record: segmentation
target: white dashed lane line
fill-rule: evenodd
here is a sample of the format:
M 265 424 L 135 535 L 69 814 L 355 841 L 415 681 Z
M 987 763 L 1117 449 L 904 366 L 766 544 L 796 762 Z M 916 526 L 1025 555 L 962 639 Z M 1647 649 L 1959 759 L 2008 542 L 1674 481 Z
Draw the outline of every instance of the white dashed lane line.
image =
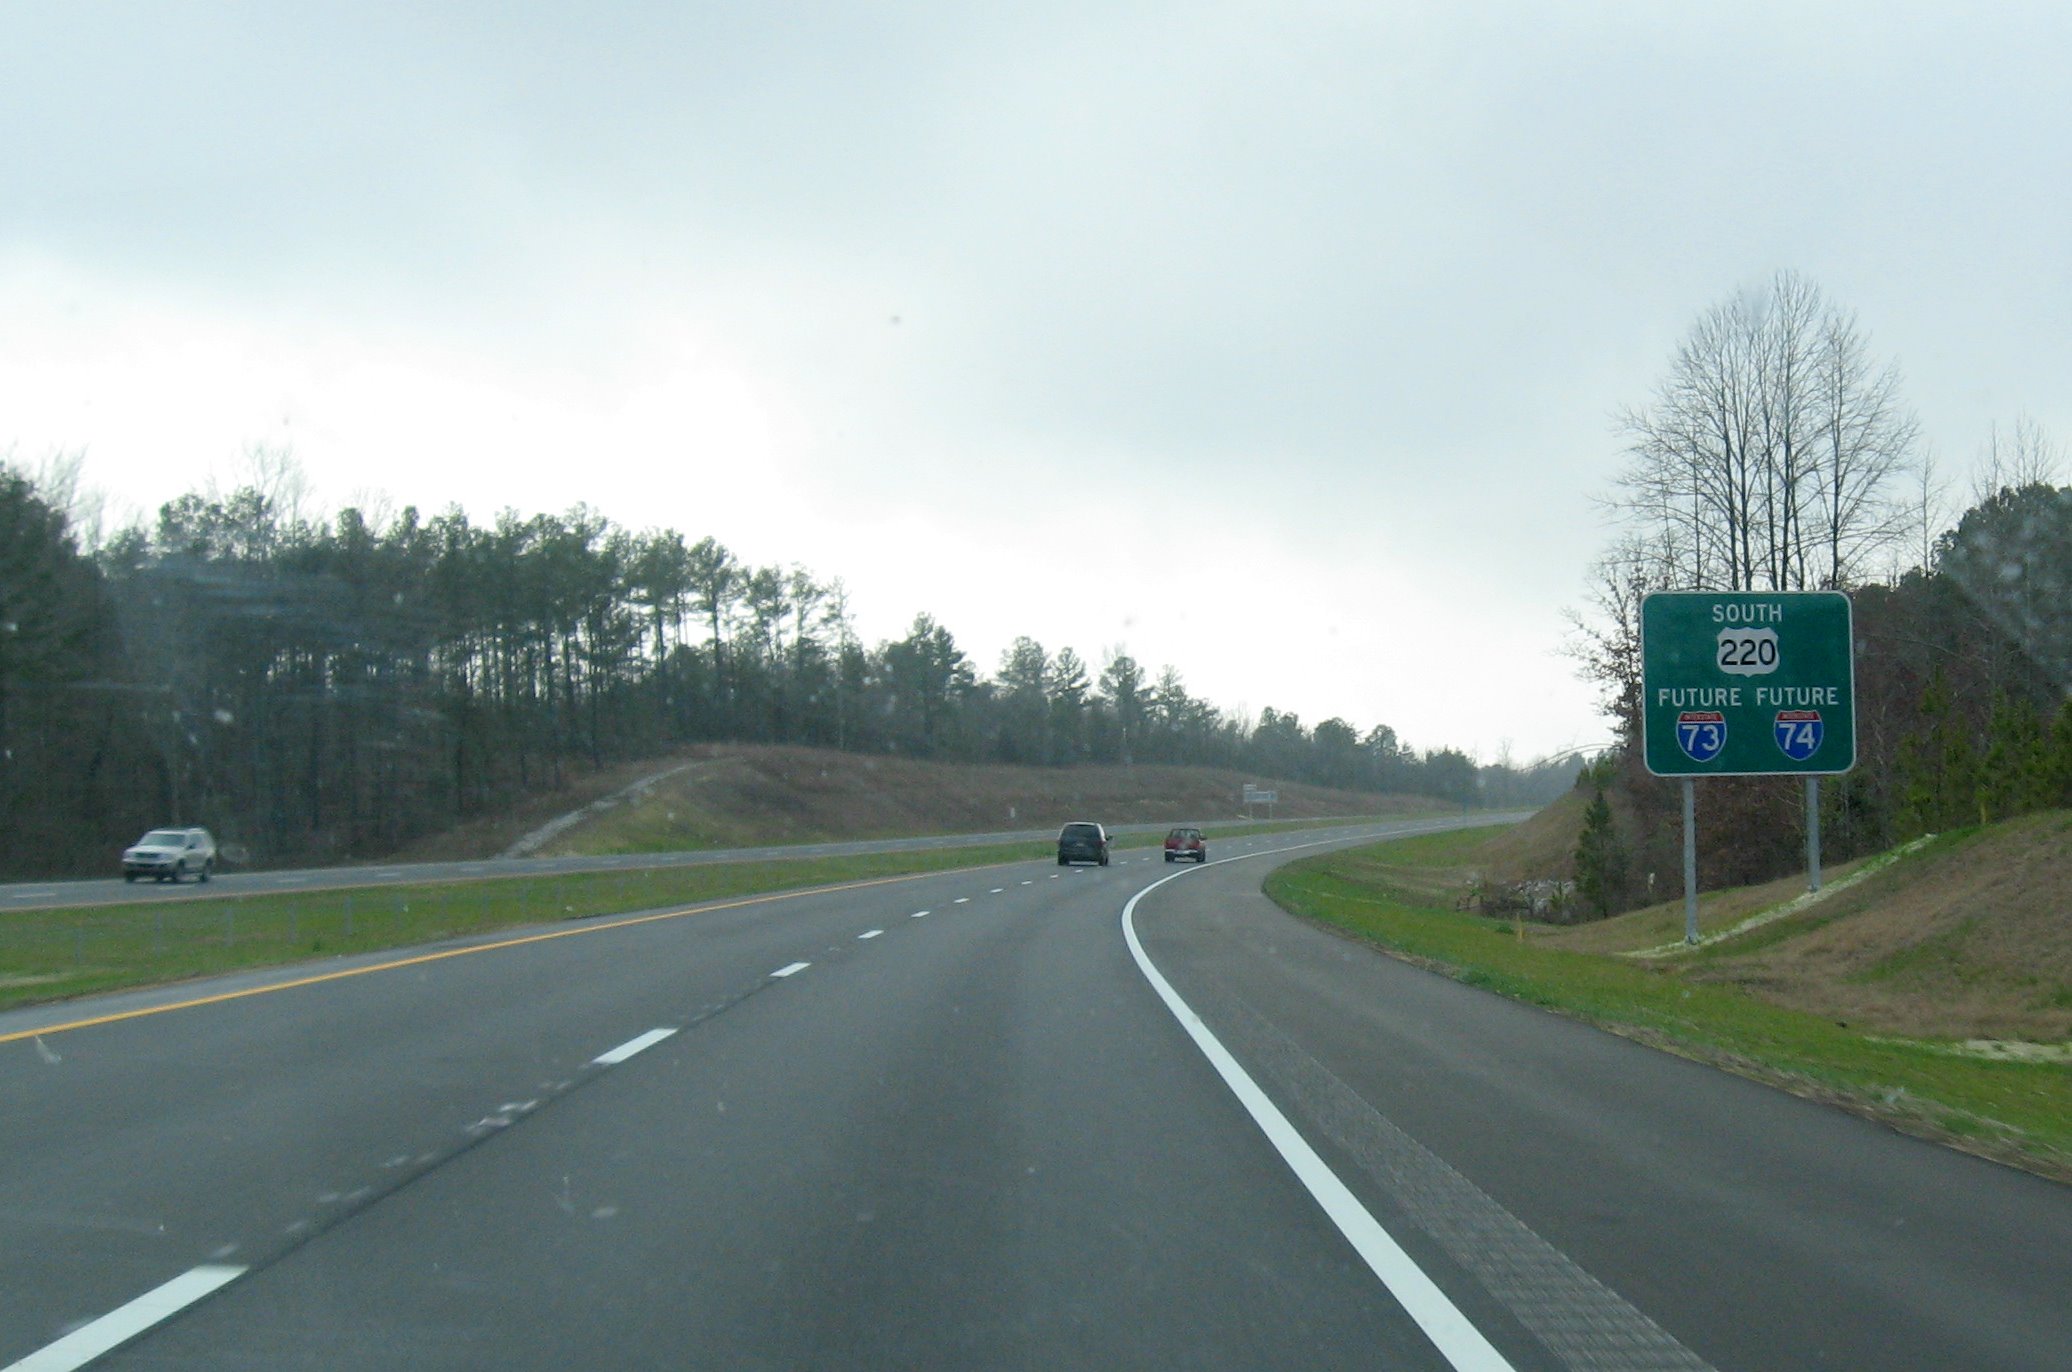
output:
M 72 1372 L 132 1339 L 245 1274 L 247 1267 L 217 1263 L 193 1268 L 5 1368 L 1 1372 Z M 678 1033 L 677 1028 L 653 1028 L 593 1058 L 596 1066 L 618 1065 Z M 509 1124 L 538 1106 L 539 1100 L 505 1103 L 496 1117 L 488 1117 L 477 1126 Z M 353 1192 L 319 1197 L 333 1204 L 357 1204 L 372 1192 L 364 1186 Z M 769 973 L 772 979 L 789 978 L 813 965 L 799 960 Z M 46 898 L 53 892 L 27 891 L 8 894 L 15 900 Z M 275 885 L 303 884 L 308 878 L 290 875 L 275 878 Z M 1081 874 L 1077 867 L 1049 874 L 1050 881 Z M 397 1155 L 382 1166 L 393 1169 L 410 1161 L 409 1155 Z M 885 930 L 874 928 L 858 935 L 859 941 L 880 937 Z M 420 1165 L 430 1165 L 435 1155 L 425 1153 L 414 1160 Z M 913 911 L 909 918 L 925 918 L 931 910 Z M 954 904 L 969 904 L 971 897 L 956 897 Z M 991 888 L 989 894 L 1003 894 L 1006 888 Z M 1033 885 L 1033 878 L 1019 882 L 1021 886 Z M 378 877 L 401 876 L 384 872 Z
M 646 1032 L 599 1055 L 592 1061 L 598 1065 L 610 1066 L 621 1063 L 678 1032 L 673 1028 L 657 1028 Z M 525 1102 L 522 1109 L 529 1109 L 538 1102 Z M 515 1107 L 505 1106 L 507 1112 Z

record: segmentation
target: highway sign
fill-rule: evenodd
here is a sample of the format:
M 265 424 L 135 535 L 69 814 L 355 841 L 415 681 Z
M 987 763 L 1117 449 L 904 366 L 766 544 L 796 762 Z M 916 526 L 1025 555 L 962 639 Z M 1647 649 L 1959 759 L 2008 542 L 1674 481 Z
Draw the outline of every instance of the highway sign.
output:
M 1849 600 L 1840 592 L 1664 592 L 1645 597 L 1641 614 L 1644 759 L 1649 772 L 1664 776 L 1828 775 L 1849 771 L 1855 760 L 1852 623 Z

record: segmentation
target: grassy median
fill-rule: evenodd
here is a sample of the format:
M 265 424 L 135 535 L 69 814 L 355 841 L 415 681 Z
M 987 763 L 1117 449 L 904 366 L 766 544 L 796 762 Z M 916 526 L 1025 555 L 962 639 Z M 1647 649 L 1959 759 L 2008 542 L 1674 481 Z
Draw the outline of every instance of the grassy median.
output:
M 0 1009 L 343 954 L 373 952 L 553 921 L 660 909 L 756 895 L 1052 857 L 1055 848 L 1047 840 L 866 855 L 633 868 L 559 876 L 517 876 L 402 885 L 371 885 L 293 893 L 237 894 L 235 877 L 159 900 L 99 906 L 12 911 L 0 917 Z M 1258 823 L 1206 829 L 1211 841 L 1289 827 Z M 1164 841 L 1160 833 L 1118 837 L 1115 847 L 1131 850 L 1154 848 Z
M 1745 988 L 1703 980 L 1702 966 L 1545 947 L 1538 928 L 1457 911 L 1451 893 L 1462 886 L 1486 831 L 1422 836 L 1308 859 L 1282 868 L 1269 877 L 1266 890 L 1283 908 L 1350 933 L 1450 976 L 1802 1094 L 1835 1103 L 1906 1130 L 2065 1180 L 2072 1180 L 2072 1067 L 2048 1062 L 1984 1061 L 1950 1051 L 1954 1045 L 1900 1040 L 1766 1001 Z
M 375 885 L 283 894 L 233 895 L 234 879 L 172 899 L 101 906 L 12 912 L 0 919 L 0 1008 L 343 954 L 371 952 L 553 921 L 683 906 L 760 894 L 1043 858 L 1053 850 L 1045 843 L 1023 843 L 855 856 L 650 867 L 554 876 L 522 876 L 404 885 Z

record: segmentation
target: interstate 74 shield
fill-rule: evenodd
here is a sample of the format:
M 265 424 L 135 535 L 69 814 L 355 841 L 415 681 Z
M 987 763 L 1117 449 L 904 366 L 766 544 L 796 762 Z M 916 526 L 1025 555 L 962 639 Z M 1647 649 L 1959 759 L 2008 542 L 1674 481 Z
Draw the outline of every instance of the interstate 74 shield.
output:
M 1777 712 L 1773 722 L 1774 735 L 1779 749 L 1794 762 L 1806 762 L 1818 752 L 1824 736 L 1824 721 L 1817 710 L 1787 710 Z

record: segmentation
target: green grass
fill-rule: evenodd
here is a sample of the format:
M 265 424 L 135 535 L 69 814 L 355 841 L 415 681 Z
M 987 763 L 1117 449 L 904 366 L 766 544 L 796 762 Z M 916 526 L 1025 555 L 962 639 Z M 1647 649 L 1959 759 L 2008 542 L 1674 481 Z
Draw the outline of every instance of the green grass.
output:
M 1490 840 L 1496 825 L 1440 831 L 1392 840 L 1385 845 L 1390 865 L 1411 867 L 1426 866 L 1458 866 L 1472 858 L 1476 851 Z
M 1951 1141 L 2061 1177 L 2072 1178 L 2072 1071 L 2061 1065 L 1972 1060 L 1922 1045 L 1884 1041 L 1821 1018 L 1770 1004 L 1739 988 L 1684 980 L 1677 968 L 1539 946 L 1510 923 L 1462 913 L 1391 878 L 1389 873 L 1429 866 L 1438 857 L 1466 858 L 1472 843 L 1449 847 L 1435 835 L 1336 853 L 1292 864 L 1271 875 L 1265 889 L 1284 909 L 1340 928 L 1467 982 L 1823 1099 L 1833 1100 L 1910 1130 Z
M 406 885 L 376 885 L 285 894 L 220 895 L 194 887 L 194 894 L 155 902 L 10 912 L 0 920 L 0 1009 L 347 953 L 373 952 L 558 920 L 650 910 L 795 889 L 1048 858 L 1055 852 L 1049 841 L 1026 842 L 858 856 L 639 868 L 561 876 L 525 876 Z M 1296 821 L 1207 828 L 1212 840 L 1318 824 Z M 1163 844 L 1163 833 L 1119 836 L 1119 849 L 1149 849 Z
M 629 912 L 839 883 L 1046 858 L 1055 851 L 1049 841 L 1033 841 L 860 856 L 641 868 L 553 877 L 510 877 L 397 886 L 380 885 L 286 894 L 220 895 L 197 889 L 193 895 L 150 903 L 11 912 L 0 923 L 0 1008 L 337 954 L 377 951 L 546 921 Z M 1315 820 L 1211 826 L 1203 831 L 1213 839 L 1320 826 Z M 1163 832 L 1118 836 L 1116 848 L 1145 850 L 1163 844 Z
M 558 876 L 530 876 L 394 886 L 381 885 L 285 894 L 197 895 L 156 902 L 11 912 L 0 920 L 0 1008 L 342 954 L 371 952 L 551 921 L 665 908 L 767 893 L 1044 858 L 1054 851 L 1048 843 L 1021 843 L 857 856 L 642 868 Z

